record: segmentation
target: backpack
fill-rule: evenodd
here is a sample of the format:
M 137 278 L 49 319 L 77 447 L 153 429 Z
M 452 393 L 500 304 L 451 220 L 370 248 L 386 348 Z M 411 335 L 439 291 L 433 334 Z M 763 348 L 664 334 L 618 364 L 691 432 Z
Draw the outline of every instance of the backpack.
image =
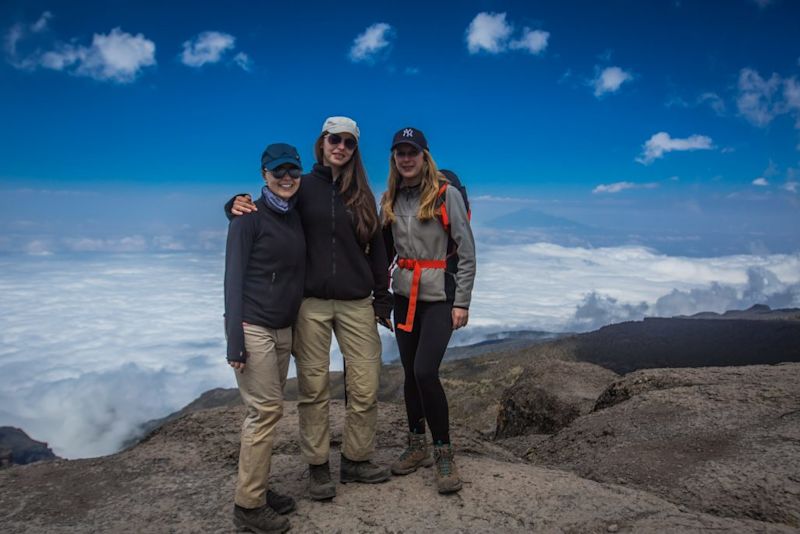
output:
M 445 176 L 446 180 L 441 182 L 437 198 L 437 206 L 439 209 L 439 219 L 448 235 L 450 231 L 449 217 L 446 208 L 445 197 L 445 193 L 448 187 L 453 187 L 457 189 L 463 198 L 469 220 L 471 220 L 471 212 L 470 205 L 466 188 L 455 173 L 453 171 L 441 169 L 440 172 Z

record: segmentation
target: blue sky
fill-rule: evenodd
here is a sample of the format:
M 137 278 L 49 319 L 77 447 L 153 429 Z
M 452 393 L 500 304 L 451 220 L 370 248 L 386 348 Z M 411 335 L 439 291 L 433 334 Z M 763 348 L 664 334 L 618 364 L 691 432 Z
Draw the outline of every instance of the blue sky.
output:
M 148 238 L 181 225 L 200 231 L 220 230 L 217 207 L 229 192 L 258 188 L 257 159 L 266 143 L 283 140 L 297 145 L 310 167 L 311 146 L 326 115 L 352 115 L 362 127 L 362 151 L 376 192 L 383 189 L 387 167 L 387 146 L 394 130 L 412 124 L 427 132 L 437 162 L 460 173 L 476 201 L 476 225 L 522 208 L 594 226 L 594 235 L 613 235 L 615 242 L 637 241 L 661 249 L 665 241 L 702 233 L 702 245 L 669 250 L 685 254 L 710 255 L 756 250 L 787 252 L 798 250 L 800 159 L 800 4 L 786 0 L 673 1 L 539 2 L 378 3 L 178 2 L 4 2 L 0 9 L 4 61 L 0 69 L 2 220 L 1 250 L 24 250 L 26 239 L 122 238 L 134 234 Z

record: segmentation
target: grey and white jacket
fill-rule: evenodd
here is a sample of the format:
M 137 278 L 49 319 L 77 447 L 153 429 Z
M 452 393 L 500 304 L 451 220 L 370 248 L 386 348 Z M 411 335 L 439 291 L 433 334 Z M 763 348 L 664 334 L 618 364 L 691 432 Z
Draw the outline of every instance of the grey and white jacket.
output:
M 450 224 L 450 234 L 446 231 L 438 218 L 422 221 L 417 218 L 422 187 L 418 186 L 402 187 L 397 191 L 393 208 L 396 219 L 390 226 L 392 240 L 386 238 L 387 246 L 391 240 L 398 258 L 421 260 L 447 260 L 447 269 L 422 269 L 418 292 L 418 300 L 431 302 L 444 301 L 452 302 L 454 307 L 469 309 L 476 271 L 475 243 L 462 195 L 455 187 L 448 187 L 445 192 L 445 202 Z M 393 270 L 391 287 L 394 293 L 410 298 L 413 270 L 397 268 Z M 457 254 L 447 258 L 451 240 L 457 247 Z

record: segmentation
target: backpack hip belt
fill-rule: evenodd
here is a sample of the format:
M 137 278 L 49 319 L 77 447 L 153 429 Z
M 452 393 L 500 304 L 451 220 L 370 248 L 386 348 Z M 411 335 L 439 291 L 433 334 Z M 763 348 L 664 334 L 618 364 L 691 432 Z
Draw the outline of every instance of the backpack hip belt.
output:
M 413 270 L 413 274 L 408 307 L 405 323 L 397 325 L 397 328 L 406 332 L 412 332 L 414 320 L 419 289 L 419 285 L 422 269 L 446 269 L 447 265 L 446 260 L 433 260 L 415 259 L 399 258 L 396 264 L 398 268 L 402 269 Z

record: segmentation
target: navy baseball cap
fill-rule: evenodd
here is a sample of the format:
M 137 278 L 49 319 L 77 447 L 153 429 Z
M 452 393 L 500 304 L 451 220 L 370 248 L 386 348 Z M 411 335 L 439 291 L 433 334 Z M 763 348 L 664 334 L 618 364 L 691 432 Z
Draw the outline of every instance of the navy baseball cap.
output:
M 392 151 L 397 145 L 405 143 L 409 144 L 420 150 L 428 150 L 428 144 L 423 132 L 420 130 L 409 127 L 400 130 L 394 135 L 391 148 Z
M 284 164 L 290 164 L 302 170 L 302 166 L 299 154 L 296 148 L 291 145 L 283 143 L 275 143 L 266 147 L 261 157 L 261 164 L 263 168 L 271 171 Z

